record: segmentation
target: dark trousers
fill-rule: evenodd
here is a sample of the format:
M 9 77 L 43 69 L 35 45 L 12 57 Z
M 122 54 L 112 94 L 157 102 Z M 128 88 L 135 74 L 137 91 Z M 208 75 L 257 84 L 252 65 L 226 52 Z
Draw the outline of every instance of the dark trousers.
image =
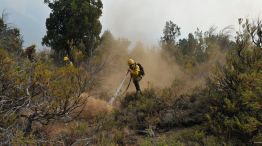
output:
M 143 78 L 140 76 L 136 77 L 133 77 L 133 82 L 136 88 L 136 90 L 137 92 L 142 90 L 140 88 L 139 81 Z

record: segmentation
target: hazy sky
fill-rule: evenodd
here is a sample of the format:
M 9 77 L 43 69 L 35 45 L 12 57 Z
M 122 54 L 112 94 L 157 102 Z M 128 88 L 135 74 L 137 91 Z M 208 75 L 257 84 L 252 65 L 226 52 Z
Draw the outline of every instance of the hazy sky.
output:
M 229 25 L 237 26 L 237 18 L 244 17 L 256 19 L 262 16 L 262 0 L 102 0 L 104 5 L 103 14 L 101 21 L 103 26 L 103 30 L 110 30 L 115 37 L 125 37 L 135 42 L 140 40 L 149 45 L 154 45 L 158 44 L 159 39 L 161 36 L 165 21 L 171 20 L 177 24 L 182 28 L 182 35 L 184 36 L 190 32 L 195 31 L 197 27 L 202 30 L 206 30 L 212 26 L 216 26 L 220 29 Z M 32 43 L 36 43 L 40 47 L 41 39 L 45 33 L 45 21 L 50 12 L 49 8 L 43 3 L 43 0 L 0 0 L 0 11 L 6 10 L 4 11 L 8 13 L 7 21 L 12 24 L 21 29 L 25 42 L 25 46 Z

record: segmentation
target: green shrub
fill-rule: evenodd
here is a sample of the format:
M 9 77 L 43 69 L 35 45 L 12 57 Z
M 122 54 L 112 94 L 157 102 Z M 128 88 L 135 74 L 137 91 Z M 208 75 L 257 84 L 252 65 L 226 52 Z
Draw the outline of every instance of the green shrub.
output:
M 151 89 L 152 90 L 147 90 L 143 92 L 143 95 L 139 95 L 131 94 L 128 95 L 122 100 L 120 109 L 117 111 L 115 115 L 116 115 L 117 121 L 121 121 L 121 123 L 128 123 L 128 126 L 133 129 L 139 130 L 143 130 L 151 126 L 155 127 L 159 120 L 157 114 L 158 116 L 158 112 L 161 108 L 161 106 L 158 101 L 156 93 Z
M 15 134 L 11 141 L 11 144 L 15 146 L 32 146 L 37 145 L 37 142 L 35 138 L 33 137 L 35 136 L 30 135 L 26 137 L 25 137 L 23 132 L 18 130 Z
M 223 66 L 218 66 L 210 78 L 209 86 L 210 106 L 209 112 L 206 116 L 209 122 L 209 130 L 218 135 L 222 135 L 229 140 L 237 141 L 241 141 L 246 144 L 250 144 L 253 137 L 257 136 L 262 125 L 262 117 L 261 119 L 262 112 L 261 108 L 262 98 L 261 99 L 262 91 L 262 73 L 261 69 L 262 55 L 262 51 L 261 47 L 253 45 L 250 38 L 256 31 L 252 32 L 253 34 L 250 34 L 249 30 L 251 25 L 247 22 L 242 25 L 243 31 L 238 33 L 235 48 L 228 54 L 227 63 Z M 255 29 L 261 29 L 261 26 L 256 26 Z M 256 36 L 261 38 L 262 36 Z

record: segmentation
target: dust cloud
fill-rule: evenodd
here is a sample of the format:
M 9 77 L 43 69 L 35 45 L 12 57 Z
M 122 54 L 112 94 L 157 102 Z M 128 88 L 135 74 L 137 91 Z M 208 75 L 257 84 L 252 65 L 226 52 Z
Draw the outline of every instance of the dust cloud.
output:
M 153 88 L 160 89 L 167 88 L 171 86 L 175 80 L 179 80 L 183 81 L 183 86 L 187 86 L 190 90 L 196 86 L 204 85 L 204 81 L 198 78 L 194 79 L 184 72 L 176 62 L 175 59 L 164 54 L 161 48 L 153 47 L 148 47 L 144 46 L 142 42 L 137 42 L 135 46 L 131 48 L 128 48 L 130 44 L 127 40 L 123 39 L 123 40 L 119 39 L 117 40 L 113 39 L 113 35 L 109 34 L 110 39 L 106 39 L 102 46 L 101 52 L 103 52 L 102 58 L 106 62 L 104 70 L 100 74 L 99 76 L 100 84 L 97 90 L 105 92 L 108 96 L 113 95 L 123 79 L 124 79 L 128 69 L 127 61 L 130 57 L 142 65 L 145 71 L 145 75 L 141 81 L 140 84 L 142 90 L 149 88 Z M 130 78 L 129 74 L 122 89 L 122 94 L 126 88 Z M 128 92 L 132 92 L 136 90 L 131 80 L 130 89 L 129 87 Z M 184 90 L 178 91 L 182 93 L 189 92 L 184 87 L 180 87 Z

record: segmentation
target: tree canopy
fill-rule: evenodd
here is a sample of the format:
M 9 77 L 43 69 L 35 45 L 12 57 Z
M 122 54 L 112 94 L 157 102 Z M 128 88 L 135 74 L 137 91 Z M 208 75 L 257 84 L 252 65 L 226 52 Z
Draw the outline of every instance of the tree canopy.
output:
M 78 48 L 84 55 L 88 57 L 92 56 L 94 50 L 100 38 L 99 35 L 101 31 L 102 27 L 101 23 L 100 23 L 99 19 L 102 14 L 102 9 L 103 5 L 101 0 L 45 0 L 44 2 L 51 8 L 51 12 L 49 18 L 47 18 L 46 23 L 47 33 L 42 40 L 42 44 L 49 46 L 54 50 L 54 55 L 56 59 L 62 60 L 62 57 L 67 56 L 73 61 L 74 61 L 73 53 L 73 49 Z M 75 45 L 77 47 L 71 47 Z
M 171 21 L 167 21 L 163 30 L 163 36 L 161 38 L 161 42 L 162 46 L 168 47 L 166 46 L 172 46 L 176 44 L 177 38 L 178 37 L 182 34 L 181 33 L 180 31 L 181 29 L 178 25 Z

